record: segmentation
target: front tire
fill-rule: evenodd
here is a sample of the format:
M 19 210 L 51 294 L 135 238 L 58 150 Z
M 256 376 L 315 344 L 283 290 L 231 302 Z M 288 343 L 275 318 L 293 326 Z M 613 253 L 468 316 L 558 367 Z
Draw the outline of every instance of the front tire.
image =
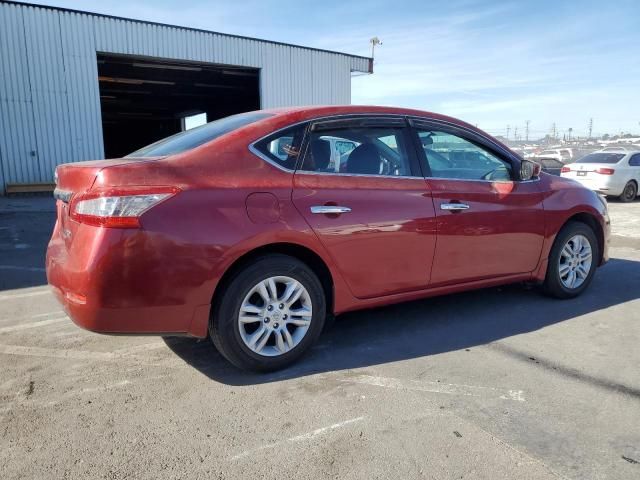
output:
M 241 369 L 262 372 L 278 370 L 291 364 L 300 358 L 318 338 L 324 327 L 326 308 L 324 290 L 317 276 L 307 265 L 293 257 L 279 254 L 273 254 L 258 259 L 235 274 L 224 286 L 214 306 L 210 330 L 210 336 L 218 351 L 233 364 Z
M 636 199 L 637 193 L 637 186 L 634 181 L 630 181 L 626 184 L 622 193 L 619 197 L 619 200 L 624 203 L 632 202 Z
M 549 256 L 546 276 L 543 288 L 548 295 L 563 299 L 577 297 L 588 287 L 592 280 L 596 270 L 599 257 L 599 247 L 595 233 L 588 225 L 578 222 L 570 222 L 560 230 L 557 236 Z

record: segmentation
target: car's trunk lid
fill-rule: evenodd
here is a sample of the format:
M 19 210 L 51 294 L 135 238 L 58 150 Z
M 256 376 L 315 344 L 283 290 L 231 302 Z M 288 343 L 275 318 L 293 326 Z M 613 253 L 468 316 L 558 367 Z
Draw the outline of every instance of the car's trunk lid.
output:
M 102 160 L 87 161 L 81 162 L 64 164 L 56 167 L 56 191 L 55 195 L 57 199 L 68 202 L 72 195 L 89 190 L 92 186 L 99 172 L 105 168 L 135 163 L 140 163 L 142 159 L 132 159 L 122 158 L 124 159 Z
M 569 172 L 565 172 L 564 176 L 572 177 L 576 177 L 587 176 L 597 174 L 602 169 L 611 170 L 615 170 L 617 164 L 613 163 L 575 163 L 565 166 L 570 168 Z

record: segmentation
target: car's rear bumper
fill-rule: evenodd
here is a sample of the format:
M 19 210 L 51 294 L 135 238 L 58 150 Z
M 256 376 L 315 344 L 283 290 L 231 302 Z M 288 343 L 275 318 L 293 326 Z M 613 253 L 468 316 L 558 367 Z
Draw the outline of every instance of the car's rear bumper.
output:
M 161 245 L 141 231 L 110 229 L 82 225 L 74 230 L 76 244 L 70 249 L 56 226 L 48 247 L 46 262 L 47 279 L 64 310 L 78 326 L 94 332 L 116 334 L 184 334 L 203 337 L 207 334 L 211 292 L 207 289 L 208 295 L 202 293 L 203 272 L 192 269 L 194 262 L 187 258 L 169 260 Z
M 157 335 L 184 335 L 203 336 L 189 330 L 197 316 L 208 318 L 210 305 L 205 305 L 195 308 L 188 306 L 180 306 L 108 308 L 90 303 L 79 302 L 71 292 L 52 285 L 52 290 L 66 313 L 77 326 L 98 333 L 108 334 Z
M 616 180 L 614 177 L 595 174 L 593 172 L 589 172 L 591 176 L 579 177 L 575 175 L 570 176 L 566 175 L 561 175 L 567 178 L 569 178 L 576 181 L 589 189 L 604 195 L 617 196 L 621 195 L 624 189 L 625 184 Z

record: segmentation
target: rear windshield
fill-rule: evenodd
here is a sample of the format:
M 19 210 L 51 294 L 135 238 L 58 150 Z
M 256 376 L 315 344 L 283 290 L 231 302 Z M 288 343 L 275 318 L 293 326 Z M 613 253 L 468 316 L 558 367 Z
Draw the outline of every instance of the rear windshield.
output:
M 173 135 L 142 148 L 128 155 L 127 158 L 136 157 L 158 157 L 171 155 L 181 153 L 197 147 L 217 138 L 232 131 L 273 115 L 272 114 L 261 112 L 248 112 L 219 119 L 201 126 Z
M 625 153 L 610 153 L 601 152 L 589 154 L 582 158 L 575 163 L 597 163 L 614 164 L 620 161 L 625 155 Z

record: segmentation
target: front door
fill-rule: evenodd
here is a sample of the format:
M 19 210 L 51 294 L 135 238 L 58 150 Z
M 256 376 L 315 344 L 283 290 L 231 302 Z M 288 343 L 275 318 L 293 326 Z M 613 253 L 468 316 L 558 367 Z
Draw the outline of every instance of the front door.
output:
M 330 254 L 354 295 L 360 299 L 427 288 L 435 246 L 435 215 L 431 195 L 419 170 L 415 151 L 404 119 L 359 119 L 316 123 L 311 127 L 304 157 L 294 176 L 293 201 Z
M 435 286 L 524 273 L 533 271 L 539 262 L 544 236 L 544 222 L 543 197 L 536 180 L 523 182 L 517 180 L 517 164 L 507 152 L 482 140 L 477 134 L 454 127 L 430 123 L 416 126 L 415 130 L 423 158 L 428 185 L 432 193 L 437 220 L 438 237 L 430 284 Z

